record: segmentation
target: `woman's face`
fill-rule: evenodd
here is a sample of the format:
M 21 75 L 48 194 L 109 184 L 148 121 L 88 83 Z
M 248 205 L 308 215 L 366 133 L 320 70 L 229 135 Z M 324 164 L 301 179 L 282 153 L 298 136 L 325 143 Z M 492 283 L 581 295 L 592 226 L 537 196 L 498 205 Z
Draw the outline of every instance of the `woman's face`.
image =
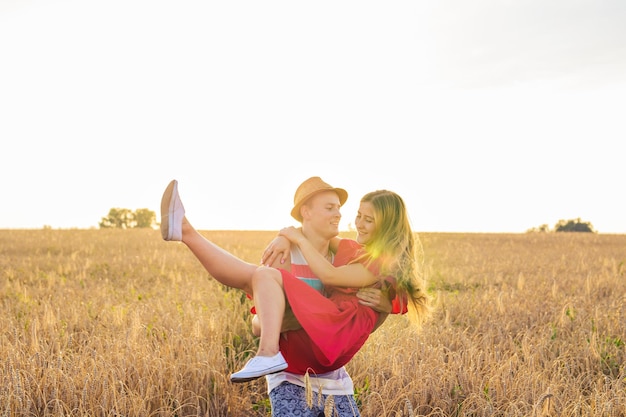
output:
M 365 244 L 370 241 L 376 229 L 376 225 L 374 219 L 374 209 L 373 205 L 369 202 L 361 202 L 359 208 L 355 221 L 355 225 L 357 230 L 357 241 L 361 244 Z

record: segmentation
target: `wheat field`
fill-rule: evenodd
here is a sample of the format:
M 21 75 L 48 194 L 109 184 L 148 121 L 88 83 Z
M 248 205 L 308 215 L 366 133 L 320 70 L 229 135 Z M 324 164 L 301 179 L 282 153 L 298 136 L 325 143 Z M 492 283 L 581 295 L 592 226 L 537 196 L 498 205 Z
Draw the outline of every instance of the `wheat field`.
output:
M 226 289 L 213 281 L 182 243 L 163 242 L 157 230 L 135 229 L 131 230 L 0 230 L 0 416 L 270 416 L 269 403 L 264 379 L 242 384 L 230 384 L 228 374 L 241 367 L 257 347 L 249 327 L 251 302 L 239 291 Z M 602 235 L 586 233 L 516 234 L 448 234 L 420 233 L 425 253 L 425 269 L 435 304 L 434 315 L 419 332 L 409 328 L 404 316 L 390 316 L 346 367 L 354 379 L 357 400 L 363 416 L 626 416 L 626 235 Z M 203 231 L 213 241 L 247 261 L 257 263 L 262 249 L 275 232 Z

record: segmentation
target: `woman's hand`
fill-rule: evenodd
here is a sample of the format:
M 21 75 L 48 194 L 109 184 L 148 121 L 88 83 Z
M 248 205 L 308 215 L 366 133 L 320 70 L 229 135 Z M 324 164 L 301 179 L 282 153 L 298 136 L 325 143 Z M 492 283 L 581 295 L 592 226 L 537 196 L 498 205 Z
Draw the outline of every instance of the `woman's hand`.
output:
M 281 229 L 279 232 L 279 236 L 282 236 L 286 238 L 291 242 L 295 244 L 299 244 L 300 241 L 305 238 L 300 228 L 296 228 L 296 227 L 291 226 Z
M 387 293 L 379 289 L 375 288 L 362 288 L 356 294 L 360 304 L 365 305 L 370 307 L 379 313 L 388 314 L 392 311 L 392 306 L 391 302 L 388 297 Z
M 280 264 L 284 264 L 286 260 L 290 253 L 290 249 L 291 243 L 286 237 L 278 236 L 273 239 L 265 249 L 262 254 L 261 264 L 267 266 L 272 266 L 275 262 L 275 261 L 279 260 Z

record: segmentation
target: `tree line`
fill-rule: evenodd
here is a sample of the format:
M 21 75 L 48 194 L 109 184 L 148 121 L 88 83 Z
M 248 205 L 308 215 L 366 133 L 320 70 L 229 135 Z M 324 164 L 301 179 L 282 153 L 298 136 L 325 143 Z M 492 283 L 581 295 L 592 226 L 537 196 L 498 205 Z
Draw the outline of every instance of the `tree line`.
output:
M 102 218 L 99 224 L 99 228 L 119 228 L 123 229 L 138 228 L 153 228 L 158 226 L 157 220 L 155 212 L 146 208 L 138 209 L 134 211 L 126 208 L 111 208 L 107 216 Z M 583 221 L 580 218 L 567 220 L 559 220 L 552 229 L 546 224 L 528 230 L 528 232 L 587 232 L 596 233 L 591 223 Z
M 535 228 L 529 229 L 528 232 L 585 232 L 596 233 L 595 229 L 590 222 L 581 221 L 578 217 L 577 219 L 563 220 L 559 220 L 551 230 L 547 223 Z

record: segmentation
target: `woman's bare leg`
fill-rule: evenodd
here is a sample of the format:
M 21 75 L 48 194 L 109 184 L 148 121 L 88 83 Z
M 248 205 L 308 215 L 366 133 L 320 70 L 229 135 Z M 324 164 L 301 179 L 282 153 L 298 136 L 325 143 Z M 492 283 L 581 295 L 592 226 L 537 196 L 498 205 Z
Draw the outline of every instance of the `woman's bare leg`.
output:
M 277 269 L 266 267 L 259 267 L 254 274 L 252 280 L 252 284 L 254 296 L 254 302 L 258 318 L 260 323 L 261 331 L 257 356 L 275 356 L 279 351 L 279 340 L 286 302 L 283 287 L 282 275 Z
M 249 360 L 241 370 L 232 374 L 230 378 L 232 382 L 246 382 L 268 374 L 282 371 L 289 366 L 279 350 L 279 340 L 285 305 L 282 275 L 277 269 L 266 267 L 259 267 L 253 275 L 252 284 L 254 295 L 254 301 L 261 328 L 259 346 L 256 356 Z
M 189 222 L 185 216 L 182 226 L 182 242 L 188 247 L 209 273 L 219 282 L 230 287 L 240 289 L 252 295 L 252 277 L 258 266 L 242 260 L 218 246 L 200 234 Z

